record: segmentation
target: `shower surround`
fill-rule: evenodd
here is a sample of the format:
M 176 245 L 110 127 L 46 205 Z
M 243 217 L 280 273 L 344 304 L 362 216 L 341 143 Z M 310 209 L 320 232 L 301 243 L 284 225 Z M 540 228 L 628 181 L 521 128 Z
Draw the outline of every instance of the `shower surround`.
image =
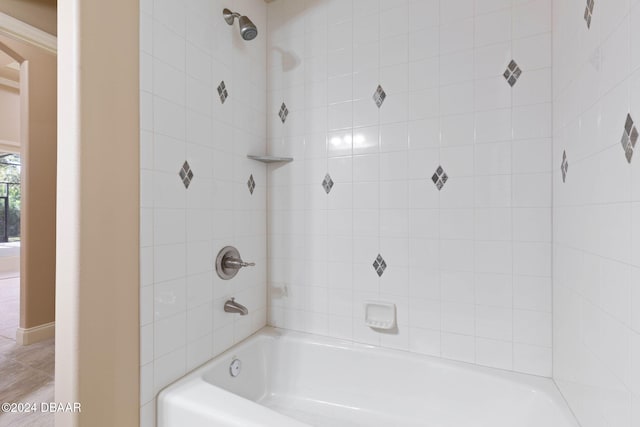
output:
M 640 41 L 632 23 L 640 19 L 640 0 L 276 0 L 267 5 L 261 0 L 141 0 L 141 426 L 155 426 L 155 399 L 160 389 L 267 325 L 412 352 L 554 378 L 583 427 L 640 426 L 640 224 L 640 178 L 637 142 L 640 119 Z M 217 251 L 230 243 L 257 267 L 243 270 L 231 281 L 221 282 L 212 270 Z M 397 329 L 385 334 L 364 326 L 364 301 L 393 302 L 397 307 Z M 227 7 L 249 17 L 257 25 L 258 37 L 248 42 L 224 22 L 222 10 Z M 246 154 L 294 157 L 293 163 L 266 166 L 246 158 Z M 247 317 L 223 313 L 224 301 L 233 296 L 250 310 Z
M 554 1 L 554 160 L 554 233 L 554 379 L 583 427 L 601 426 L 640 427 L 640 147 L 637 143 L 640 114 L 640 34 L 636 28 L 640 18 L 640 1 Z
M 295 157 L 294 163 L 269 168 L 269 325 L 533 374 L 552 376 L 551 278 L 551 1 L 315 1 L 277 0 L 268 8 L 268 88 L 267 121 L 270 154 Z M 363 302 L 371 300 L 396 303 L 398 327 L 394 333 L 378 333 L 364 324 Z M 288 113 L 285 119 L 278 114 L 285 105 Z
M 261 36 L 250 42 L 243 41 L 237 27 L 229 27 L 221 14 L 226 2 L 210 0 L 142 0 L 141 5 L 141 213 L 141 426 L 155 426 L 155 398 L 160 389 L 265 326 L 267 314 L 266 297 L 266 168 L 246 158 L 247 153 L 263 153 L 266 149 L 265 135 L 266 93 L 266 38 Z M 236 246 L 246 261 L 255 261 L 257 266 L 243 269 L 232 281 L 223 281 L 215 274 L 214 265 L 218 251 L 228 245 Z M 233 9 L 248 15 L 261 31 L 266 29 L 266 4 L 260 0 L 233 1 Z M 231 315 L 223 311 L 224 302 L 232 297 L 249 308 L 248 316 Z

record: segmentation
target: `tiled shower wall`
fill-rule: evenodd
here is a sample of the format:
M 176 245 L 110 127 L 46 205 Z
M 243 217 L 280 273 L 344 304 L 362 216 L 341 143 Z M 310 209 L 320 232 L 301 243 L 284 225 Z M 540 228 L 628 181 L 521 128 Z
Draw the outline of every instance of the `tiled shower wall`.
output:
M 269 166 L 269 322 L 277 326 L 551 377 L 552 341 L 551 302 L 551 0 L 279 0 L 269 5 L 267 129 L 271 154 L 294 156 L 292 164 Z M 364 325 L 363 301 L 389 301 L 397 304 L 398 331 L 378 333 Z
M 583 427 L 640 427 L 640 148 L 637 143 L 640 115 L 640 4 L 638 0 L 610 1 L 606 0 L 584 1 L 554 1 L 554 177 L 554 378 Z
M 266 4 L 261 0 L 237 0 L 229 2 L 213 0 L 141 0 L 141 349 L 141 425 L 154 426 L 154 398 L 160 389 L 266 324 L 266 167 L 246 158 L 246 154 L 262 154 L 266 149 L 266 74 Z M 232 280 L 223 282 L 214 271 L 215 256 L 226 245 L 236 246 L 245 260 L 256 262 L 256 267 L 244 269 Z M 224 6 L 248 15 L 263 33 L 256 39 L 247 43 L 240 38 L 237 23 L 232 28 L 223 21 L 222 12 Z M 248 307 L 250 315 L 242 317 L 222 312 L 224 301 L 232 296 Z M 251 176 L 256 186 L 250 189 L 247 184 Z

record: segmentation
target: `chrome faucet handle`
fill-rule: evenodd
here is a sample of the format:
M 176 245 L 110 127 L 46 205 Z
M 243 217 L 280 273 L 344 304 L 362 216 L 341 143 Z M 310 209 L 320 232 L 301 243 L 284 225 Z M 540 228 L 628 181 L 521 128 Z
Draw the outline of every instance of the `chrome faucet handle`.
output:
M 216 271 L 219 277 L 224 280 L 228 280 L 234 277 L 242 267 L 256 266 L 254 262 L 244 262 L 240 254 L 236 248 L 227 245 L 226 247 L 222 248 L 218 254 L 215 261 Z
M 244 262 L 242 259 L 233 257 L 225 257 L 223 262 L 225 268 L 239 269 L 244 267 L 255 266 L 255 262 Z

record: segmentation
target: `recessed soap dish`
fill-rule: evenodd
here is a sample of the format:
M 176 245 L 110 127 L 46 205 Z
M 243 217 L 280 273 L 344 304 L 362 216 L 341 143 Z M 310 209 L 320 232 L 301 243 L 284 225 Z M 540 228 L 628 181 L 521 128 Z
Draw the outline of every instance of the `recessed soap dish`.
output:
M 372 328 L 386 330 L 393 329 L 396 325 L 396 307 L 394 303 L 377 302 L 372 301 L 368 302 L 365 302 L 365 324 Z

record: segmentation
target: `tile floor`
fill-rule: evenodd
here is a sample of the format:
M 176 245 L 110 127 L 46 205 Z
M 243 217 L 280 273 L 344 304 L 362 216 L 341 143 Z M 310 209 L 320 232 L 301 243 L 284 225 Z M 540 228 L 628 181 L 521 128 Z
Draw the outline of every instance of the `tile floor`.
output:
M 15 341 L 16 330 L 19 324 L 19 291 L 20 281 L 19 277 L 12 277 L 0 276 L 0 337 Z
M 38 409 L 41 402 L 54 402 L 54 338 L 27 346 L 17 345 L 15 341 L 15 332 L 18 325 L 19 301 L 19 277 L 0 279 L 0 402 L 34 402 L 38 404 Z M 0 427 L 14 427 L 27 426 L 31 427 L 54 426 L 54 415 L 37 412 L 31 414 L 6 414 L 0 413 Z

